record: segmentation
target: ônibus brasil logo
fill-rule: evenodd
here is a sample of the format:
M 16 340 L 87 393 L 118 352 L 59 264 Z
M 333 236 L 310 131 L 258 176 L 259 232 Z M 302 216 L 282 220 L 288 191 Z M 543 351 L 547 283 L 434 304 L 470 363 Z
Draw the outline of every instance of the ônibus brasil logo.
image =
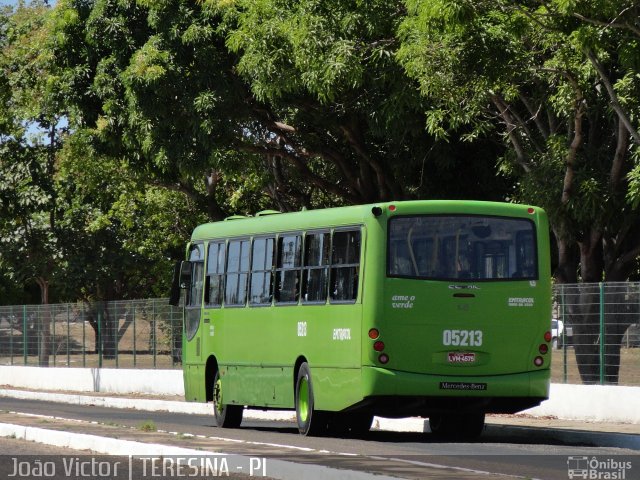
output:
M 580 478 L 584 479 L 603 480 L 607 479 L 612 480 L 625 480 L 632 477 L 627 477 L 627 471 L 632 469 L 632 462 L 620 460 L 613 458 L 600 459 L 596 457 L 580 456 L 569 456 L 567 460 L 568 475 L 569 479 Z

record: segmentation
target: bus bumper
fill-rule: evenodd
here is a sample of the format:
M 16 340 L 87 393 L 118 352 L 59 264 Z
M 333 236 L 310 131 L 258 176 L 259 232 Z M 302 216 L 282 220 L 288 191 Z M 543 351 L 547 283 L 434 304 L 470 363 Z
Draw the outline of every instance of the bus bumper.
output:
M 374 367 L 362 367 L 364 403 L 383 416 L 427 415 L 436 412 L 448 412 L 479 411 L 487 413 L 513 413 L 538 405 L 549 396 L 550 369 L 545 369 L 515 374 L 488 376 L 443 376 L 402 372 Z

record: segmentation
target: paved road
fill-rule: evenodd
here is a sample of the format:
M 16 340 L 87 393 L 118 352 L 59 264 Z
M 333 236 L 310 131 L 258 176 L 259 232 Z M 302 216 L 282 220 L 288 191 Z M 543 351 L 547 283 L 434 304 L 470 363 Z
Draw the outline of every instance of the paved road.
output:
M 488 427 L 480 441 L 472 443 L 445 443 L 436 441 L 430 434 L 400 433 L 373 431 L 359 438 L 306 438 L 298 435 L 294 424 L 281 422 L 244 421 L 240 429 L 226 430 L 214 428 L 213 418 L 209 416 L 127 410 L 0 398 L 0 410 L 98 422 L 110 426 L 136 427 L 152 421 L 159 429 L 183 434 L 172 436 L 180 439 L 180 445 L 191 446 L 190 435 L 208 437 L 197 445 L 208 449 L 247 455 L 260 455 L 302 463 L 312 463 L 388 475 L 398 475 L 404 478 L 461 478 L 465 476 L 476 477 L 479 472 L 490 472 L 493 479 L 495 475 L 512 475 L 528 478 L 567 479 L 568 457 L 595 457 L 604 461 L 622 455 L 636 455 L 624 459 L 634 462 L 634 473 L 640 472 L 640 455 L 635 451 L 604 446 L 596 447 L 588 446 L 587 434 L 567 444 L 554 438 L 553 431 L 517 428 Z M 81 431 L 83 423 L 76 423 L 74 430 Z M 440 466 L 454 467 L 454 470 L 441 469 Z M 434 472 L 442 472 L 441 476 L 435 476 Z M 128 430 L 123 428 L 118 435 Z

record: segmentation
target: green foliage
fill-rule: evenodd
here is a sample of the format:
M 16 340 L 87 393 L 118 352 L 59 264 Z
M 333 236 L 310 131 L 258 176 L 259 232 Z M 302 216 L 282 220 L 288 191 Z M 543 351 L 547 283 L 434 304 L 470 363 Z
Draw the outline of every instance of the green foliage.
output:
M 541 205 L 549 211 L 557 239 L 575 249 L 592 237 L 613 248 L 601 258 L 632 254 L 640 203 L 637 142 L 618 134 L 623 115 L 636 131 L 640 114 L 640 58 L 637 26 L 638 6 L 618 0 L 528 2 L 431 0 L 427 1 L 211 0 L 188 2 L 181 0 L 60 0 L 52 9 L 39 2 L 0 14 L 2 58 L 0 64 L 0 198 L 3 215 L 0 236 L 21 260 L 31 254 L 20 278 L 44 276 L 68 287 L 64 295 L 111 299 L 164 293 L 172 259 L 180 256 L 191 227 L 203 221 L 270 208 L 283 210 L 408 198 L 468 198 L 521 201 Z M 29 142 L 25 132 L 27 125 L 38 125 L 40 134 Z M 1 260 L 16 279 L 17 271 L 6 255 Z
M 502 130 L 505 144 L 510 147 L 499 163 L 500 171 L 517 179 L 517 186 L 511 198 L 543 206 L 550 213 L 556 238 L 570 249 L 581 243 L 591 256 L 582 258 L 585 263 L 605 257 L 603 268 L 609 277 L 623 279 L 633 263 L 635 248 L 632 240 L 640 231 L 636 161 L 627 145 L 635 139 L 637 149 L 640 112 L 639 49 L 635 48 L 640 37 L 637 28 L 639 7 L 619 0 L 578 2 L 559 0 L 544 3 L 480 2 L 452 2 L 444 0 L 424 2 L 406 1 L 408 13 L 398 29 L 402 43 L 396 54 L 408 75 L 419 83 L 421 93 L 432 106 L 425 115 L 428 132 L 441 137 L 448 137 L 452 129 L 466 125 L 474 132 L 487 132 L 497 127 Z M 618 127 L 625 115 L 632 126 L 620 135 Z M 612 98 L 607 83 L 611 84 L 617 98 Z M 597 269 L 591 269 L 597 281 L 601 276 Z M 622 107 L 617 110 L 611 107 L 615 101 Z M 601 242 L 599 249 L 594 247 L 593 241 Z M 624 268 L 617 262 L 624 256 Z M 566 266 L 566 273 L 576 267 Z

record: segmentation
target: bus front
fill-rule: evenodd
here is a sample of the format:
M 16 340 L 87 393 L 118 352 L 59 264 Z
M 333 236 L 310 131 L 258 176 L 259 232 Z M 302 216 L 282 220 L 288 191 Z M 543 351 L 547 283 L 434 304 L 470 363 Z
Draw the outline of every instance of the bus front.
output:
M 439 202 L 400 202 L 377 207 L 373 212 L 380 227 L 379 252 L 384 251 L 385 263 L 378 261 L 377 273 L 382 282 L 373 282 L 381 294 L 366 323 L 363 356 L 363 384 L 366 404 L 380 416 L 399 417 L 414 415 L 429 417 L 432 432 L 450 435 L 476 435 L 483 429 L 485 413 L 512 413 L 537 405 L 548 397 L 551 355 L 550 328 L 551 299 L 548 222 L 544 211 L 536 207 L 484 202 Z

